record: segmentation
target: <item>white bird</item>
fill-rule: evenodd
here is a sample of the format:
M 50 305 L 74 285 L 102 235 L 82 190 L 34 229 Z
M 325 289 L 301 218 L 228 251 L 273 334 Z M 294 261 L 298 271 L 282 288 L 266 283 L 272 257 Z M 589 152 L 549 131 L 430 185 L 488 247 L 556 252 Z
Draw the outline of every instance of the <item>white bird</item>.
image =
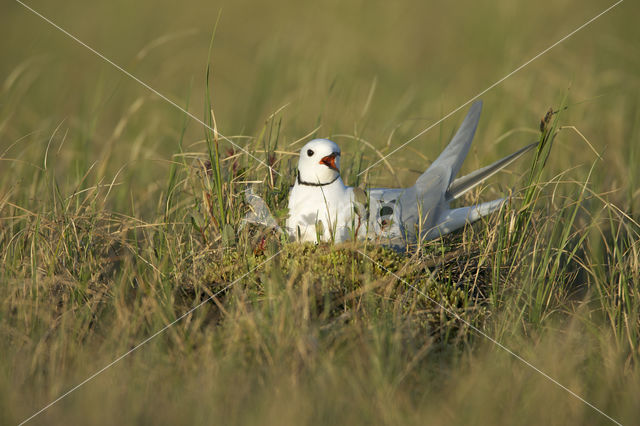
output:
M 316 139 L 307 143 L 300 152 L 298 167 L 297 179 L 289 195 L 289 216 L 285 226 L 292 237 L 301 241 L 329 241 L 342 242 L 357 235 L 359 231 L 356 223 L 360 216 L 354 211 L 356 199 L 354 188 L 345 186 L 340 175 L 340 149 L 336 143 L 326 139 Z
M 381 188 L 364 190 L 345 185 L 340 175 L 340 148 L 332 141 L 325 139 L 312 140 L 300 150 L 297 179 L 289 195 L 289 216 L 286 222 L 286 230 L 293 239 L 301 241 L 326 241 L 341 242 L 351 239 L 373 239 L 395 246 L 403 246 L 421 239 L 430 240 L 454 231 L 487 215 L 499 208 L 504 198 L 471 206 L 451 209 L 449 203 L 511 163 L 534 147 L 535 142 L 496 162 L 462 177 L 455 179 L 468 152 L 479 120 L 482 104 L 478 101 L 473 104 L 459 129 L 447 147 L 423 174 L 419 177 L 414 185 L 408 188 Z

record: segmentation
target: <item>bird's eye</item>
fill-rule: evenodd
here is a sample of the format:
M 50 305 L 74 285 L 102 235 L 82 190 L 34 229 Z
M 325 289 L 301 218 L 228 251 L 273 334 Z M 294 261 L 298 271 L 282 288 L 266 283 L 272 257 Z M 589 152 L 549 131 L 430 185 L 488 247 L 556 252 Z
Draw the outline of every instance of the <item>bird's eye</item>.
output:
M 314 151 L 310 149 L 308 150 L 307 151 L 307 155 L 310 157 L 314 155 Z

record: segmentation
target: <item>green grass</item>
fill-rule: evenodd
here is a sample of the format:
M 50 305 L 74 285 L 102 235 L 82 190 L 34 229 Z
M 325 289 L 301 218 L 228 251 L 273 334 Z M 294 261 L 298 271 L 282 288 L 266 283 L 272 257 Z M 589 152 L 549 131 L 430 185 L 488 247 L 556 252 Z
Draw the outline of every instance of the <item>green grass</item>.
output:
M 640 64 L 637 60 L 637 6 L 627 2 L 483 96 L 486 105 L 463 174 L 539 139 L 539 149 L 460 201 L 464 205 L 512 194 L 511 203 L 487 220 L 406 253 L 364 243 L 300 245 L 265 230 L 240 224 L 246 209 L 241 192 L 252 183 L 282 221 L 301 143 L 313 137 L 330 137 L 341 145 L 346 183 L 376 186 L 410 184 L 447 143 L 464 115 L 457 114 L 358 179 L 357 173 L 606 7 L 599 2 L 564 2 L 549 8 L 513 3 L 437 5 L 393 2 L 333 2 L 312 6 L 282 1 L 268 3 L 198 4 L 179 8 L 169 2 L 107 3 L 93 7 L 72 1 L 60 9 L 34 2 L 36 8 L 192 112 L 281 173 L 269 173 L 263 165 L 188 118 L 18 6 L 10 5 L 0 19 L 0 36 L 4 43 L 0 71 L 0 424 L 18 423 L 204 301 L 202 306 L 33 420 L 34 424 L 560 424 L 610 424 L 607 419 L 478 334 L 469 325 L 482 330 L 623 424 L 633 424 L 639 415 L 640 361 L 640 149 Z M 540 121 L 551 106 L 557 112 L 540 129 Z

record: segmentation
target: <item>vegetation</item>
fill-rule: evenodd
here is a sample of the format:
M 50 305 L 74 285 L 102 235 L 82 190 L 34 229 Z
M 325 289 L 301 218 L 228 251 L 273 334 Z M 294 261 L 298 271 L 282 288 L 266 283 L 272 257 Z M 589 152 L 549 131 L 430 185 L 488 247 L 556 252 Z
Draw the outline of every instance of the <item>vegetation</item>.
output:
M 288 191 L 295 177 L 296 151 L 310 137 L 330 137 L 343 147 L 343 175 L 348 185 L 409 185 L 447 143 L 463 116 L 462 111 L 365 174 L 359 172 L 603 9 L 599 2 L 565 2 L 548 9 L 502 1 L 489 6 L 466 3 L 432 5 L 397 2 L 335 2 L 311 6 L 282 0 L 268 3 L 199 4 L 182 9 L 169 2 L 85 4 L 78 2 L 34 7 L 191 112 L 199 110 L 207 130 L 16 4 L 0 17 L 0 38 L 21 40 L 3 47 L 0 73 L 0 424 L 19 423 L 132 349 L 136 349 L 30 421 L 35 424 L 515 424 L 611 424 L 609 420 L 476 331 L 480 330 L 624 425 L 638 420 L 640 385 L 640 139 L 640 65 L 635 54 L 637 6 L 626 2 L 483 96 L 485 105 L 476 139 L 463 169 L 472 171 L 537 139 L 539 149 L 460 201 L 464 205 L 511 194 L 510 202 L 498 214 L 452 235 L 400 252 L 368 243 L 296 244 L 275 232 L 244 224 L 244 190 L 252 184 L 281 221 L 285 217 Z

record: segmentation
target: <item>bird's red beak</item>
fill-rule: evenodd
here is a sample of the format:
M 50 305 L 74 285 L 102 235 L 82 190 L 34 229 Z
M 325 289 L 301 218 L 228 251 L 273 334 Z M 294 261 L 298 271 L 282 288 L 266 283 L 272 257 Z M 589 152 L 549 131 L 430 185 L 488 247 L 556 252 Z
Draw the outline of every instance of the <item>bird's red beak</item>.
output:
M 336 168 L 335 160 L 338 154 L 339 153 L 333 153 L 328 156 L 323 157 L 320 161 L 319 163 L 325 165 L 330 168 L 334 170 L 339 171 L 337 167 Z

